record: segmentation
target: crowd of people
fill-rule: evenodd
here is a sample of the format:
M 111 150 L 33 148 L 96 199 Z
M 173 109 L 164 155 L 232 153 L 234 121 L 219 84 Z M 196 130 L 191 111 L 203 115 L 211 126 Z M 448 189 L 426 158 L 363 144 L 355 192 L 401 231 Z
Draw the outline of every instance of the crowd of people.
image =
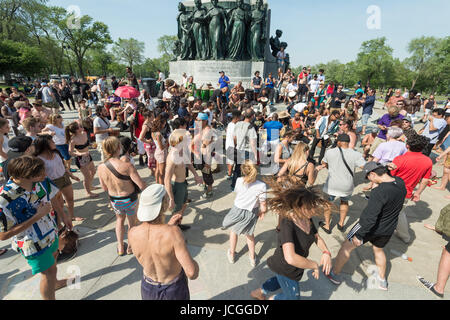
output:
M 97 198 L 96 190 L 101 189 L 108 194 L 110 206 L 116 217 L 117 255 L 134 254 L 144 270 L 141 287 L 142 299 L 189 299 L 188 279 L 198 278 L 199 267 L 188 252 L 182 232 L 191 228 L 181 223 L 189 202 L 187 178 L 191 173 L 196 184 L 203 186 L 202 199 L 214 199 L 214 176 L 224 163 L 231 190 L 237 195 L 234 204 L 223 221 L 222 230 L 230 230 L 230 246 L 225 256 L 233 265 L 238 235 L 245 235 L 248 245 L 250 266 L 255 267 L 259 262 L 255 247 L 255 227 L 268 211 L 278 214 L 278 243 L 274 255 L 266 262 L 275 275 L 250 294 L 257 299 L 300 299 L 299 283 L 305 270 L 312 269 L 315 279 L 322 271 L 336 286 L 342 282 L 341 271 L 354 249 L 368 242 L 372 244 L 378 271 L 378 288 L 388 290 L 384 249 L 393 235 L 410 245 L 411 239 L 406 209 L 419 201 L 423 192 L 436 179 L 430 154 L 439 153 L 437 161 L 443 160 L 444 172 L 439 190 L 446 190 L 450 174 L 450 102 L 439 108 L 432 95 L 423 101 L 415 89 L 408 92 L 389 90 L 382 104 L 387 113 L 375 121 L 377 128 L 369 126 L 376 103 L 376 89 L 357 86 L 354 95 L 345 94 L 343 85 L 325 81 L 325 70 L 313 75 L 307 67 L 297 76 L 291 70 L 264 78 L 257 71 L 246 89 L 241 81 L 234 86 L 223 70 L 215 88 L 210 84 L 197 87 L 192 76 L 185 75 L 179 84 L 159 73 L 160 99 L 153 99 L 144 88 L 138 98 L 124 99 L 114 93 L 126 84 L 140 89 L 135 76 L 129 68 L 126 79 L 113 79 L 111 93 L 105 76 L 92 85 L 77 79 L 36 86 L 34 103 L 16 89 L 0 94 L 0 159 L 4 180 L 0 195 L 0 240 L 12 239 L 12 247 L 25 257 L 34 274 L 41 273 L 41 294 L 44 299 L 54 299 L 56 290 L 64 286 L 65 282 L 56 278 L 56 264 L 63 258 L 58 247 L 58 232 L 64 227 L 72 231 L 74 222 L 83 222 L 74 205 L 73 181 L 81 181 L 74 173 L 81 171 L 86 197 Z M 355 186 L 356 168 L 362 169 L 369 183 L 364 189 L 368 203 L 359 220 L 351 229 L 339 252 L 331 253 L 312 220 L 323 216 L 317 227 L 328 235 L 332 233 L 333 202 L 339 199 L 337 231 L 344 233 L 348 228 L 345 224 Z M 449 243 L 443 251 L 436 285 L 420 277 L 419 281 L 441 298 L 449 274 L 450 250 Z M 78 120 L 65 124 L 61 112 L 66 111 L 62 102 L 78 114 Z M 320 170 L 328 170 L 322 194 L 314 187 Z M 314 242 L 323 253 L 319 263 L 307 258 Z M 137 170 L 138 165 L 148 167 L 147 175 L 155 178 L 149 187 Z M 174 213 L 167 225 L 164 220 L 166 210 Z M 423 128 L 416 117 L 423 107 Z M 128 225 L 128 244 L 125 240 L 125 220 Z M 275 103 L 283 109 L 274 113 Z M 101 185 L 94 186 L 95 174 Z M 101 163 L 96 167 L 93 160 L 99 158 Z M 268 296 L 280 288 L 281 294 Z

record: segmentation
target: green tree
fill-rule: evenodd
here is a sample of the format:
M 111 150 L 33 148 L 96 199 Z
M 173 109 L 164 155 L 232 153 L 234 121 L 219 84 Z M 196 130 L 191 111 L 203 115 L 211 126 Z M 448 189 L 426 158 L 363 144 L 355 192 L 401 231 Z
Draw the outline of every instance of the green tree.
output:
M 26 44 L 9 40 L 0 41 L 0 74 L 18 73 L 29 76 L 39 74 L 43 69 L 45 65 L 45 61 L 43 60 L 41 51 L 36 47 L 31 47 Z
M 103 50 L 90 50 L 87 55 L 88 67 L 89 74 L 94 75 L 108 75 L 110 72 L 110 66 L 113 62 L 114 58 L 112 54 Z
M 375 87 L 380 86 L 384 86 L 388 81 L 389 73 L 393 72 L 393 56 L 392 58 L 393 49 L 385 44 L 387 41 L 385 37 L 375 39 L 363 42 L 360 51 L 357 56 L 356 65 L 357 72 L 361 80 L 369 86 Z
M 423 73 L 429 63 L 435 55 L 439 40 L 434 37 L 428 37 L 422 36 L 422 37 L 411 40 L 408 45 L 408 51 L 411 55 L 406 61 L 407 64 L 411 69 L 414 73 L 414 76 L 411 87 L 411 90 L 414 89 L 419 78 Z
M 172 36 L 168 35 L 164 35 L 158 39 L 158 51 L 169 58 L 169 61 L 172 60 L 176 59 L 177 55 L 177 43 L 178 39 L 176 35 Z
M 64 34 L 66 46 L 75 56 L 79 72 L 81 77 L 84 77 L 85 73 L 84 67 L 85 57 L 88 50 L 93 49 L 103 49 L 108 44 L 112 43 L 108 28 L 103 22 L 93 22 L 93 19 L 89 16 L 86 15 L 81 17 L 79 23 L 79 28 L 70 28 L 67 22 L 68 16 L 64 20 L 59 22 L 58 25 L 63 34 Z
M 138 64 L 142 63 L 143 59 L 143 55 L 145 48 L 145 43 L 137 40 L 133 38 L 127 39 L 123 39 L 119 38 L 117 42 L 116 41 L 112 50 L 115 56 L 122 62 L 126 63 L 129 67 L 133 68 L 134 64 Z

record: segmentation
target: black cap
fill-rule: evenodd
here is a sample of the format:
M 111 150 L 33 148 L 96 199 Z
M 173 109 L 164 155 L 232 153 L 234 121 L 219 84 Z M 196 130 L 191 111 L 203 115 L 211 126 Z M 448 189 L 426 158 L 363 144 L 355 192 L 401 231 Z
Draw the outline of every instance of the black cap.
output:
M 337 138 L 337 142 L 346 142 L 350 143 L 351 140 L 350 139 L 349 135 L 345 134 L 340 134 Z
M 365 174 L 366 180 L 368 176 L 372 171 L 373 171 L 381 167 L 385 167 L 384 166 L 373 161 L 366 163 L 366 164 L 363 169 L 363 170 Z
M 22 153 L 26 151 L 31 145 L 33 141 L 31 137 L 25 136 L 21 136 L 11 139 L 8 143 L 8 145 L 11 150 L 11 151 L 16 152 Z

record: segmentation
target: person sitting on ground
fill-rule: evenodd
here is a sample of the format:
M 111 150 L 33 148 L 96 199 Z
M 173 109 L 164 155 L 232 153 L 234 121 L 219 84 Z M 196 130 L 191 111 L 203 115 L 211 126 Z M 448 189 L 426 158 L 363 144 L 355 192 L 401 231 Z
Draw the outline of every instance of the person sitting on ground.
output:
M 382 290 L 388 290 L 388 283 L 386 277 L 386 257 L 383 249 L 392 237 L 398 222 L 399 214 L 402 210 L 405 199 L 407 193 L 404 181 L 400 178 L 391 176 L 387 167 L 378 164 L 374 162 L 370 162 L 365 165 L 364 170 L 367 179 L 379 186 L 372 190 L 367 207 L 364 209 L 358 222 L 349 233 L 338 254 L 335 260 L 333 268 L 329 274 L 328 277 L 331 282 L 337 285 L 341 284 L 342 280 L 340 276 L 342 269 L 350 257 L 351 252 L 358 247 L 368 242 L 372 244 L 376 263 L 378 270 L 378 288 Z
M 197 279 L 199 272 L 199 265 L 192 258 L 188 250 L 182 233 L 178 227 L 181 215 L 176 215 L 172 217 L 168 224 L 164 224 L 164 214 L 169 206 L 169 198 L 163 185 L 153 184 L 143 191 L 139 203 L 139 207 L 137 215 L 138 219 L 142 224 L 131 229 L 128 236 L 134 254 L 139 263 L 143 268 L 143 278 L 141 284 L 141 292 L 142 300 L 189 300 L 190 296 L 188 284 L 188 279 L 193 280 Z

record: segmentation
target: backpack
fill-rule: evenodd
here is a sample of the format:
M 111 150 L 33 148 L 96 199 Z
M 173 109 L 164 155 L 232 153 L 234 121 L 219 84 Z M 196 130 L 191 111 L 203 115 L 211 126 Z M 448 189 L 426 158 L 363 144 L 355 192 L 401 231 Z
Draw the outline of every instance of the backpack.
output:
M 438 233 L 445 235 L 450 238 L 450 204 L 449 204 L 441 210 L 439 219 L 436 223 L 435 228 Z

